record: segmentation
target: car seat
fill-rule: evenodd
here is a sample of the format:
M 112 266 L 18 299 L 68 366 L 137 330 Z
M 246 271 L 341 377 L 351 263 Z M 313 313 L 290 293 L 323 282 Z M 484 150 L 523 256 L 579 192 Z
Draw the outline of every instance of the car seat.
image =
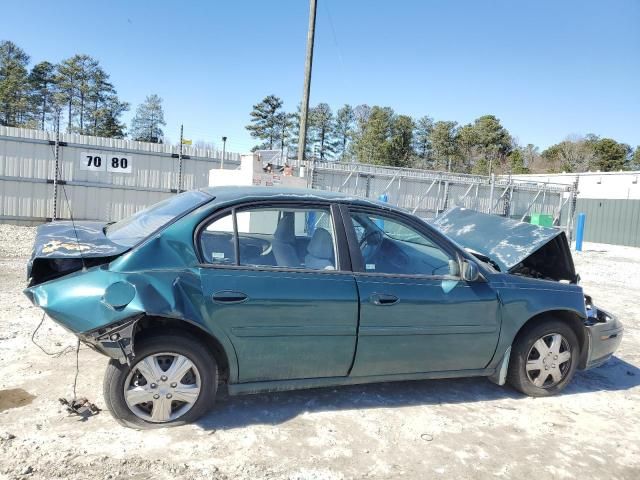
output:
M 305 257 L 305 268 L 323 270 L 330 270 L 335 269 L 334 261 L 333 242 L 331 235 L 325 228 L 317 228 L 314 233 L 307 247 L 307 254 Z
M 295 222 L 294 212 L 283 212 L 283 216 L 279 221 L 273 236 L 272 247 L 277 266 L 284 267 L 301 267 L 300 260 L 296 252 L 295 243 Z

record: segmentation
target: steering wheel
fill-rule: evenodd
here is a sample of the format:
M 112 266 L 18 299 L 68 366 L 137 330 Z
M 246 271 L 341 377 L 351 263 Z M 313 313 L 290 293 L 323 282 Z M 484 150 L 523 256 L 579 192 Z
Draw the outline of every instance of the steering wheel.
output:
M 376 257 L 381 248 L 383 242 L 384 236 L 382 232 L 378 230 L 373 230 L 365 233 L 359 243 L 360 249 L 365 263 L 371 260 Z

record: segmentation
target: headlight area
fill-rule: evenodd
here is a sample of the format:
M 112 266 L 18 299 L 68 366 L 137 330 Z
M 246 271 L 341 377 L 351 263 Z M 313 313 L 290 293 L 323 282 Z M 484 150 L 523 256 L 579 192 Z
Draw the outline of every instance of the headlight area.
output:
M 137 322 L 144 315 L 139 316 L 105 326 L 98 329 L 78 334 L 78 336 L 82 342 L 94 350 L 119 361 L 123 364 L 130 364 L 134 357 L 133 346 L 133 335 Z
M 607 312 L 595 306 L 593 302 L 592 297 L 588 295 L 584 295 L 585 301 L 585 306 L 587 314 L 587 319 L 584 323 L 588 326 L 592 326 L 598 323 L 605 323 L 614 320 L 614 316 Z
M 612 314 L 594 305 L 591 297 L 585 294 L 585 305 L 587 314 L 587 318 L 584 323 L 589 336 L 589 346 L 588 351 L 583 363 L 582 367 L 587 369 L 596 367 L 606 362 L 614 354 L 621 342 L 624 329 L 621 322 Z

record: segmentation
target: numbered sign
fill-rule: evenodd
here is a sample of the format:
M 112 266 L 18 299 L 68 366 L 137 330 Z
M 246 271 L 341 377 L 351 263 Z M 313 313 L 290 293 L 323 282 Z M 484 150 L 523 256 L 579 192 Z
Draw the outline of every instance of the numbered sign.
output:
M 99 172 L 122 173 L 132 173 L 132 158 L 130 155 L 116 152 L 82 152 L 80 160 L 80 170 Z
M 132 169 L 131 164 L 131 157 L 127 155 L 119 154 L 112 154 L 107 157 L 107 171 L 117 173 L 131 173 Z

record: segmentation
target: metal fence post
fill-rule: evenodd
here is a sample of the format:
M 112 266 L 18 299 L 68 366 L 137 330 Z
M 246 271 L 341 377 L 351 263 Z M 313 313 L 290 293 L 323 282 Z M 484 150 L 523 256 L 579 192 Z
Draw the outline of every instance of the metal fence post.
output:
M 479 184 L 476 184 L 475 187 L 474 209 L 478 209 L 479 193 Z
M 446 210 L 448 206 L 449 192 L 449 180 L 445 181 L 443 196 L 442 210 L 444 211 Z
M 575 180 L 570 191 L 570 197 L 569 214 L 567 223 L 568 227 L 568 234 L 569 244 L 571 244 L 573 237 L 573 232 L 574 218 L 577 204 L 577 200 L 579 181 L 580 177 L 581 176 L 577 175 Z
M 505 200 L 504 205 L 503 213 L 506 218 L 510 218 L 511 209 L 511 205 L 513 196 L 513 185 L 512 183 L 509 188 L 509 193 Z M 511 179 L 510 182 L 511 183 Z
M 495 175 L 496 174 L 492 173 L 489 179 L 490 185 L 489 209 L 488 213 L 491 214 L 493 213 L 493 205 L 494 191 Z
M 59 168 L 59 149 L 60 143 L 59 116 L 58 114 L 56 125 L 56 134 L 54 151 L 55 157 L 55 164 L 53 184 L 53 206 L 52 219 L 53 221 L 57 220 L 57 204 L 58 190 Z
M 182 185 L 183 155 L 183 125 L 181 125 L 180 132 L 180 141 L 178 158 L 179 160 L 179 172 L 178 177 L 177 194 L 181 193 L 182 189 Z

